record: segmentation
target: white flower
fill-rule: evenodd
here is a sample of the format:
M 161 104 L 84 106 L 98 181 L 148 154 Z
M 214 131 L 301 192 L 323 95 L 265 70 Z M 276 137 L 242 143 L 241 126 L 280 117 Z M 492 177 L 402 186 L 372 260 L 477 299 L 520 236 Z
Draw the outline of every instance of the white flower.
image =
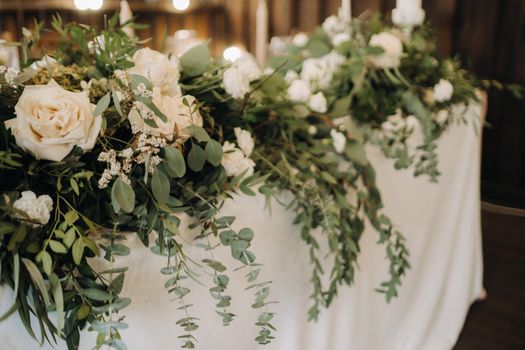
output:
M 345 61 L 345 57 L 332 50 L 332 52 L 320 58 L 310 58 L 304 61 L 301 73 L 301 79 L 307 81 L 315 89 L 325 89 L 329 87 L 334 74 L 337 70 Z
M 452 96 L 454 91 L 454 88 L 450 81 L 443 79 L 441 79 L 438 84 L 435 85 L 433 89 L 433 96 L 435 101 L 438 102 L 445 102 L 451 99 Z
M 241 71 L 243 75 L 245 75 L 250 82 L 260 79 L 263 73 L 255 58 L 250 53 L 244 53 L 240 58 L 233 63 L 233 67 L 237 68 Z
M 291 83 L 291 84 L 288 89 L 287 93 L 290 100 L 296 102 L 307 102 L 311 95 L 311 91 L 309 85 L 306 81 L 302 80 L 296 80 Z
M 134 130 L 147 130 L 149 134 L 157 137 L 161 137 L 171 142 L 178 141 L 182 143 L 191 137 L 191 133 L 187 128 L 192 125 L 203 126 L 203 120 L 198 110 L 193 113 L 194 105 L 196 99 L 192 96 L 188 95 L 184 97 L 163 95 L 160 88 L 156 87 L 153 89 L 152 100 L 153 104 L 167 117 L 167 121 L 162 121 L 158 116 L 153 114 L 142 104 L 137 105 L 131 110 L 128 118 Z M 145 113 L 148 113 L 147 120 L 150 115 L 152 120 L 157 124 L 156 128 L 148 125 L 144 122 Z M 183 101 L 185 98 L 190 107 L 188 108 Z
M 444 109 L 445 110 L 441 110 L 435 114 L 434 114 L 433 118 L 437 124 L 442 125 L 444 125 L 447 121 L 449 117 L 449 113 L 448 111 Z
M 239 147 L 244 153 L 248 158 L 252 153 L 254 148 L 254 140 L 250 132 L 242 129 L 238 127 L 234 128 L 234 132 L 236 136 Z
M 31 69 L 36 70 L 44 69 L 50 67 L 50 66 L 58 64 L 58 61 L 52 57 L 45 55 L 45 56 L 40 59 L 40 60 L 33 62 L 30 66 Z
M 21 193 L 21 197 L 14 202 L 13 206 L 14 208 L 23 212 L 27 215 L 30 221 L 36 224 L 44 225 L 48 223 L 50 218 L 50 213 L 53 208 L 53 202 L 50 196 L 46 195 L 42 195 L 37 197 L 35 193 L 31 191 L 25 191 Z
M 403 46 L 401 40 L 396 36 L 388 32 L 381 32 L 381 33 L 373 35 L 370 40 L 369 45 L 373 47 L 380 47 L 385 51 L 379 55 L 374 56 L 370 56 L 369 58 L 373 65 L 378 68 L 395 68 L 400 65 L 401 57 L 403 53 Z
M 326 113 L 327 111 L 327 101 L 323 93 L 322 92 L 318 92 L 317 94 L 311 96 L 309 100 L 309 106 L 312 111 L 319 113 Z
M 53 80 L 47 85 L 26 86 L 15 108 L 16 118 L 6 121 L 5 125 L 11 129 L 17 143 L 22 149 L 40 159 L 55 161 L 62 161 L 76 145 L 85 151 L 91 150 L 94 146 L 102 125 L 102 117 L 94 117 L 93 112 L 94 107 L 90 102 L 88 97 L 83 92 L 75 93 L 64 90 Z
M 317 134 L 318 131 L 316 126 L 312 125 L 311 124 L 308 128 L 308 134 L 312 135 L 312 136 Z
M 232 67 L 227 69 L 224 73 L 223 79 L 223 83 L 225 87 L 226 92 L 231 95 L 235 99 L 243 99 L 250 90 L 250 80 L 243 70 L 235 67 Z
M 343 153 L 346 146 L 346 142 L 347 142 L 346 136 L 342 133 L 334 129 L 332 129 L 330 133 L 330 134 L 332 138 L 335 151 L 339 154 Z
M 290 84 L 295 80 L 299 79 L 299 74 L 294 70 L 288 70 L 284 78 L 287 83 Z
M 303 33 L 297 33 L 293 38 L 293 44 L 298 47 L 300 48 L 305 47 L 308 42 L 309 38 L 307 34 Z
M 340 33 L 345 31 L 346 26 L 344 22 L 340 17 L 333 15 L 329 17 L 323 22 L 322 27 L 326 34 L 331 38 Z
M 254 171 L 255 163 L 251 158 L 246 157 L 242 150 L 238 149 L 233 143 L 226 141 L 223 145 L 223 157 L 221 163 L 226 172 L 227 176 L 236 176 L 240 175 L 244 173 L 246 177 L 253 175 Z
M 342 33 L 336 34 L 332 39 L 332 43 L 334 47 L 339 47 L 342 43 L 350 41 L 351 39 L 350 35 L 346 32 L 344 32 Z
M 179 77 L 180 77 L 179 65 L 175 58 L 170 59 L 162 53 L 146 48 L 138 50 L 133 57 L 134 66 L 127 71 L 130 74 L 134 74 L 143 76 L 150 80 L 153 86 L 161 88 L 162 93 L 171 96 L 180 95 Z

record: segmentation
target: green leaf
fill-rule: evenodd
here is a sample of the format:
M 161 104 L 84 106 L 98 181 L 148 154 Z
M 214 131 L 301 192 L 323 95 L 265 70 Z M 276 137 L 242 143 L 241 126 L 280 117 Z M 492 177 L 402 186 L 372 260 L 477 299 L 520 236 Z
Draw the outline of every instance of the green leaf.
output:
M 365 165 L 368 164 L 368 160 L 366 154 L 365 149 L 362 143 L 354 141 L 349 141 L 346 146 L 345 151 L 346 156 L 353 161 L 361 165 Z
M 181 152 L 177 148 L 173 147 L 164 147 L 165 159 L 164 163 L 167 169 L 170 174 L 179 178 L 183 177 L 186 172 L 186 164 L 183 156 Z
M 64 316 L 65 318 L 64 309 L 64 303 L 63 292 L 61 284 L 58 276 L 54 274 L 49 275 L 49 279 L 51 284 L 51 288 L 57 316 L 57 334 L 61 334 L 64 322 Z
M 121 179 L 117 178 L 114 183 L 112 187 L 111 196 L 113 208 L 116 214 L 122 209 L 125 213 L 131 213 L 135 206 L 135 194 L 131 186 L 126 183 Z
M 218 272 L 222 272 L 226 271 L 227 268 L 220 262 L 218 261 L 208 259 L 204 259 L 201 261 L 210 267 L 214 270 Z
M 306 49 L 311 53 L 312 57 L 316 58 L 325 56 L 330 53 L 330 49 L 329 45 L 325 42 L 321 40 L 312 40 L 307 44 Z
M 118 96 L 117 92 L 116 90 L 112 90 L 112 96 L 113 102 L 117 111 L 118 112 L 120 116 L 124 116 L 121 106 Z
M 79 217 L 76 211 L 72 210 L 70 210 L 65 214 L 64 219 L 67 224 L 71 226 L 77 221 Z
M 105 291 L 99 289 L 93 288 L 89 288 L 84 290 L 81 292 L 86 298 L 96 301 L 108 301 L 112 300 L 115 296 L 111 295 Z
M 36 257 L 36 261 L 42 263 L 42 266 L 44 271 L 48 276 L 51 274 L 52 270 L 52 259 L 50 255 L 47 251 L 41 251 Z
M 38 268 L 32 261 L 22 257 L 22 261 L 26 267 L 27 271 L 28 271 L 32 280 L 40 292 L 47 308 L 50 304 L 50 300 L 47 288 L 45 283 L 43 277 Z
M 80 306 L 80 307 L 77 311 L 77 319 L 80 320 L 84 319 L 89 316 L 90 312 L 91 314 L 91 309 L 89 305 L 84 304 Z
M 222 160 L 223 154 L 223 152 L 222 147 L 220 143 L 212 139 L 210 139 L 207 144 L 205 148 L 206 158 L 209 163 L 216 167 L 220 166 Z
M 186 130 L 188 130 L 192 135 L 192 136 L 200 142 L 208 142 L 210 139 L 210 137 L 204 128 L 201 127 L 196 125 L 191 125 L 186 128 Z
M 63 239 L 63 241 L 66 247 L 70 248 L 75 240 L 76 236 L 76 233 L 74 228 L 70 228 L 66 233 Z
M 156 167 L 151 180 L 151 186 L 153 194 L 156 200 L 160 203 L 166 203 L 168 200 L 170 192 L 170 183 L 168 177 L 157 167 Z
M 110 93 L 108 93 L 102 97 L 97 104 L 93 112 L 94 117 L 98 117 L 99 116 L 107 109 L 109 105 L 111 100 Z
M 83 256 L 84 248 L 84 244 L 82 238 L 80 237 L 74 243 L 72 248 L 73 258 L 76 265 L 80 265 Z
M 244 228 L 240 230 L 238 234 L 239 239 L 250 242 L 253 238 L 254 236 L 254 232 L 249 228 Z
M 204 166 L 206 159 L 206 154 L 204 150 L 198 145 L 197 144 L 193 144 L 192 148 L 189 153 L 188 156 L 188 164 L 190 168 L 191 169 L 196 172 L 197 172 L 201 171 Z
M 180 59 L 181 69 L 185 76 L 191 77 L 195 77 L 203 74 L 206 70 L 210 62 L 210 51 L 207 42 L 202 44 L 194 46 L 183 54 Z
M 49 245 L 52 251 L 59 254 L 66 254 L 67 252 L 67 248 L 61 243 L 57 241 L 53 240 L 49 240 Z

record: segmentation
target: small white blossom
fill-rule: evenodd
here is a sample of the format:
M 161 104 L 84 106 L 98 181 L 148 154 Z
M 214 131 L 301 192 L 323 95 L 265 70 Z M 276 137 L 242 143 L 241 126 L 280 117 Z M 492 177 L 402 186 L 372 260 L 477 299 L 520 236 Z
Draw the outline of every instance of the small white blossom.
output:
M 242 129 L 238 127 L 234 128 L 234 132 L 236 136 L 239 147 L 248 158 L 252 153 L 254 148 L 254 140 L 250 132 Z
M 326 98 L 322 92 L 318 92 L 317 94 L 311 96 L 309 100 L 309 105 L 310 109 L 314 112 L 321 113 L 326 113 L 327 111 L 327 102 Z
M 332 39 L 332 43 L 334 47 L 339 47 L 342 43 L 350 41 L 351 39 L 350 35 L 346 32 L 344 32 L 342 33 L 336 34 Z
M 308 129 L 308 133 L 313 136 L 314 135 L 316 135 L 318 131 L 317 127 L 313 125 L 310 125 Z
M 225 170 L 228 176 L 236 176 L 240 175 L 244 173 L 246 177 L 253 175 L 254 172 L 255 162 L 251 159 L 245 156 L 245 154 L 232 143 L 226 141 L 223 145 L 223 158 L 221 164 Z
M 284 78 L 286 82 L 290 84 L 295 80 L 299 79 L 299 74 L 294 70 L 288 70 L 286 73 Z
M 345 21 L 340 18 L 339 16 L 333 15 L 329 17 L 323 22 L 322 27 L 326 34 L 331 38 L 332 38 L 336 35 L 345 31 L 346 27 Z
M 370 56 L 369 59 L 376 68 L 394 68 L 399 67 L 401 62 L 401 58 L 403 53 L 403 45 L 400 39 L 395 35 L 391 33 L 387 32 L 381 32 L 381 33 L 373 35 L 370 40 L 369 45 L 373 47 L 377 47 L 382 48 L 384 52 L 378 55 Z
M 18 77 L 19 73 L 20 73 L 18 69 L 10 67 L 10 68 L 7 69 L 7 72 L 6 72 L 4 77 L 7 83 L 11 85 L 15 83 L 15 79 Z
M 435 114 L 434 114 L 433 118 L 437 124 L 441 125 L 441 126 L 445 125 L 448 120 L 449 116 L 449 112 L 447 110 L 443 109 L 444 110 L 441 110 Z
M 53 209 L 53 202 L 50 196 L 46 195 L 42 195 L 37 197 L 35 193 L 31 191 L 25 191 L 21 193 L 21 197 L 14 202 L 13 206 L 14 208 L 23 212 L 28 216 L 29 220 L 35 224 L 44 225 L 48 223 L 50 218 L 50 213 Z
M 433 89 L 433 97 L 436 102 L 445 102 L 451 99 L 452 95 L 453 97 L 454 88 L 450 81 L 443 79 L 441 79 L 438 84 L 435 85 Z
M 296 80 L 291 83 L 288 89 L 287 93 L 290 100 L 296 102 L 307 102 L 311 95 L 310 85 L 304 80 Z
M 133 92 L 136 96 L 146 97 L 147 98 L 151 98 L 152 94 L 152 91 L 149 90 L 144 83 L 139 83 L 136 88 Z
M 307 34 L 302 32 L 297 34 L 293 37 L 293 44 L 298 47 L 300 48 L 305 47 L 308 42 L 309 38 Z
M 231 95 L 235 99 L 243 99 L 250 90 L 250 80 L 243 70 L 239 69 L 240 68 L 231 67 L 224 72 L 223 81 L 224 86 L 227 93 Z
M 332 129 L 330 133 L 330 134 L 332 138 L 335 151 L 339 154 L 343 153 L 346 146 L 347 139 L 345 135 L 342 133 L 334 129 Z

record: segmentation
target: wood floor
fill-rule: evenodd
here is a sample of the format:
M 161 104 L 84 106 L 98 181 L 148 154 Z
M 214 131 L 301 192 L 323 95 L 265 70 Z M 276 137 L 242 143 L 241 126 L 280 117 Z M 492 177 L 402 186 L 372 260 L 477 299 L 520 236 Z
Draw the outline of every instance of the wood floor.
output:
M 483 230 L 484 272 L 484 284 L 487 290 L 488 297 L 485 301 L 474 304 L 471 308 L 461 335 L 454 350 L 525 350 L 525 218 L 491 213 L 484 211 L 482 215 Z

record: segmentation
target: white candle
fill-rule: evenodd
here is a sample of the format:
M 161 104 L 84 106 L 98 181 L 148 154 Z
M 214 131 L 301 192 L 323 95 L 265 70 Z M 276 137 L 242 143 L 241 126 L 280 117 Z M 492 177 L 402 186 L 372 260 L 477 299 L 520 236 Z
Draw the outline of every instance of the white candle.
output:
M 421 9 L 422 7 L 422 0 L 397 0 L 396 4 L 396 8 L 399 9 L 405 9 L 403 10 L 412 9 Z
M 342 4 L 341 8 L 343 19 L 348 20 L 346 21 L 351 21 L 352 16 L 351 1 L 352 0 L 342 0 Z
M 256 56 L 257 60 L 262 67 L 266 64 L 268 45 L 269 14 L 266 0 L 259 0 L 256 12 Z
M 122 0 L 120 3 L 120 10 L 119 17 L 120 23 L 121 25 L 125 23 L 133 18 L 133 14 L 130 8 L 129 4 L 126 0 Z M 128 26 L 127 26 L 123 28 L 123 30 L 128 36 L 133 37 L 135 36 L 134 29 Z

